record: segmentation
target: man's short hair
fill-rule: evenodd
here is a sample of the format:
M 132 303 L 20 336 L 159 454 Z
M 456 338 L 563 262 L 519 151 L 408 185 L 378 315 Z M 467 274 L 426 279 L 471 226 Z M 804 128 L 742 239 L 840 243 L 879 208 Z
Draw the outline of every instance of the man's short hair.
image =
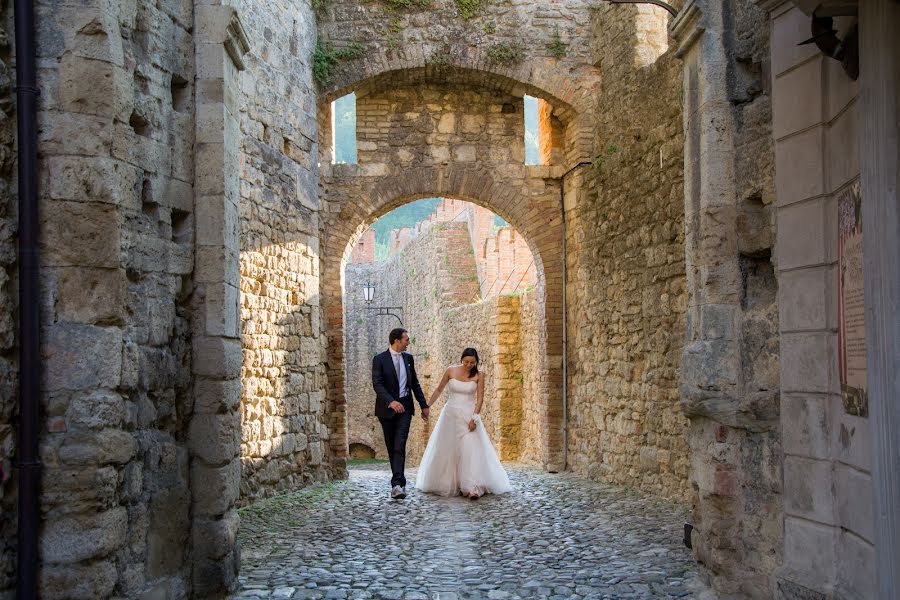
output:
M 392 345 L 396 341 L 402 339 L 404 333 L 407 333 L 407 330 L 402 328 L 395 328 L 390 332 L 389 337 L 389 344 Z

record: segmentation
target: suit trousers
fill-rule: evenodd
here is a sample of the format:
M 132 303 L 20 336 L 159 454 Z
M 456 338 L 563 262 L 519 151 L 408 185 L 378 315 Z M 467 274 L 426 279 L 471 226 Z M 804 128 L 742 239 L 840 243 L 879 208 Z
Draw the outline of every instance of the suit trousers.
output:
M 406 486 L 405 470 L 406 446 L 413 414 L 412 400 L 408 397 L 400 400 L 406 411 L 388 418 L 378 417 L 383 430 L 384 438 L 392 472 L 391 486 Z

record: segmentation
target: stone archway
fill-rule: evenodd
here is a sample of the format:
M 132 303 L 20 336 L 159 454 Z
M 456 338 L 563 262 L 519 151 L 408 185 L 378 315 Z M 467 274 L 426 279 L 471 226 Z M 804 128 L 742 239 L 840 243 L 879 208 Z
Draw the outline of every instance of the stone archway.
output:
M 344 341 L 342 272 L 352 245 L 372 222 L 384 214 L 408 202 L 425 197 L 444 196 L 466 201 L 488 208 L 509 222 L 528 241 L 539 275 L 538 302 L 543 312 L 542 352 L 545 360 L 541 382 L 539 411 L 542 417 L 541 463 L 548 471 L 561 469 L 563 447 L 562 384 L 562 222 L 559 204 L 558 188 L 539 179 L 531 184 L 545 187 L 544 194 L 528 202 L 517 202 L 529 189 L 524 182 L 518 189 L 497 181 L 488 171 L 447 167 L 418 170 L 365 182 L 365 192 L 351 195 L 360 201 L 341 203 L 342 211 L 325 217 L 323 225 L 321 270 L 322 278 L 321 295 L 327 335 L 328 389 L 327 401 L 330 423 L 333 456 L 339 461 L 347 456 L 345 392 L 343 346 Z M 348 190 L 337 181 L 326 190 L 332 201 L 338 202 Z

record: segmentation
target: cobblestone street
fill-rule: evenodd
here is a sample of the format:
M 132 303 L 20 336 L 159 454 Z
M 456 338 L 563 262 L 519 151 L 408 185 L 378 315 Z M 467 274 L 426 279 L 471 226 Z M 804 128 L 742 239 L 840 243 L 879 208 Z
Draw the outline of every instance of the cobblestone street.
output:
M 602 485 L 569 474 L 554 475 L 523 467 L 509 468 L 515 491 L 502 497 L 488 496 L 476 501 L 460 498 L 443 498 L 412 491 L 405 501 L 388 500 L 388 469 L 381 464 L 351 468 L 349 480 L 316 486 L 293 494 L 264 501 L 242 510 L 242 590 L 232 598 L 387 598 L 391 599 L 534 598 L 694 598 L 699 588 L 689 552 L 680 541 L 687 510 L 678 505 L 645 498 L 625 488 Z

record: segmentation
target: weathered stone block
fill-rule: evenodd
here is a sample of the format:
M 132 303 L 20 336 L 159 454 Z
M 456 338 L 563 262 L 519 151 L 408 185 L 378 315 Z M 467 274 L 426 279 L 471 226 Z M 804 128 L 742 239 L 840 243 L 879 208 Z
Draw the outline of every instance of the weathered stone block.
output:
M 788 456 L 784 460 L 785 513 L 802 517 L 824 523 L 836 523 L 833 491 L 834 485 L 831 461 L 810 459 L 798 457 Z
M 240 517 L 236 510 L 230 510 L 219 519 L 199 519 L 195 521 L 192 534 L 194 551 L 202 558 L 219 559 L 228 555 L 237 544 L 237 538 L 240 522 Z
M 59 459 L 65 464 L 74 465 L 88 465 L 125 464 L 135 456 L 138 445 L 131 433 L 115 429 L 107 429 L 97 432 L 69 432 L 58 452 Z
M 116 212 L 114 206 L 92 203 L 60 202 L 48 202 L 41 206 L 41 254 L 42 264 L 49 266 L 81 266 L 114 269 L 119 267 L 120 251 L 118 232 L 119 228 Z
M 216 414 L 233 412 L 239 407 L 241 394 L 241 380 L 235 379 L 222 381 L 199 378 L 194 383 L 194 403 L 195 411 L 199 414 Z
M 126 279 L 124 271 L 120 269 L 95 269 L 80 267 L 70 267 L 57 269 L 56 310 L 58 320 L 92 324 L 119 324 L 124 320 L 126 308 Z
M 824 459 L 829 457 L 831 428 L 829 418 L 828 399 L 822 396 L 812 395 L 782 393 L 781 412 L 782 430 L 791 434 L 784 436 L 784 452 L 788 454 L 812 458 Z
M 223 379 L 233 379 L 239 377 L 242 358 L 240 340 L 220 337 L 197 337 L 194 342 L 193 358 L 194 372 L 198 376 Z
M 147 550 L 146 559 L 147 577 L 154 578 L 177 574 L 183 563 L 186 545 L 190 532 L 190 491 L 185 487 L 157 491 L 151 499 L 149 510 L 150 526 L 147 531 Z
M 100 430 L 109 427 L 115 428 L 123 425 L 126 415 L 125 403 L 120 394 L 111 391 L 101 390 L 95 390 L 86 393 L 74 395 L 66 413 L 66 419 L 71 428 L 83 428 Z
M 194 461 L 191 470 L 191 484 L 193 495 L 194 514 L 201 516 L 213 516 L 223 514 L 232 507 L 239 494 L 239 490 L 241 471 L 240 461 L 236 459 L 223 467 L 210 467 L 198 460 Z
M 47 566 L 40 570 L 40 597 L 50 600 L 94 600 L 108 597 L 112 592 L 118 578 L 118 574 L 114 560 L 102 560 L 87 565 L 53 566 Z
M 812 522 L 801 518 L 786 516 L 784 520 L 784 561 L 786 566 L 795 573 L 803 573 L 805 582 L 824 582 L 833 580 L 835 568 L 835 531 L 833 527 Z M 810 552 L 810 548 L 815 548 L 816 552 Z
M 127 524 L 127 510 L 123 507 L 117 507 L 107 511 L 46 520 L 40 540 L 41 559 L 47 563 L 74 563 L 110 555 L 124 544 Z
M 44 332 L 42 353 L 45 363 L 45 385 L 47 390 L 87 390 L 97 388 L 116 388 L 119 384 L 122 371 L 122 334 L 118 328 L 104 328 L 88 325 L 60 323 L 50 327 Z
M 61 59 L 59 67 L 59 87 L 58 96 L 61 108 L 69 112 L 89 114 L 106 117 L 111 117 L 123 122 L 128 122 L 134 104 L 133 81 L 124 67 L 101 60 L 95 60 L 68 54 Z
M 229 463 L 238 455 L 240 443 L 240 415 L 235 412 L 223 414 L 207 415 L 197 414 L 191 420 L 189 435 L 189 445 L 193 454 L 201 458 L 210 465 L 217 465 Z

